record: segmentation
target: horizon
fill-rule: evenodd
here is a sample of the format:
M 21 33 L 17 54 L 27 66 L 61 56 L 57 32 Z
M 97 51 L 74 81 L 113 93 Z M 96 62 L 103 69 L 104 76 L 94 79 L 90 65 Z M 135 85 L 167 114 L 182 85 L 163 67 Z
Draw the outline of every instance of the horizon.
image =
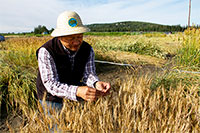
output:
M 168 26 L 180 26 L 184 28 L 185 27 L 187 27 L 187 25 L 185 26 L 181 26 L 180 24 L 176 25 L 169 25 L 154 23 L 150 22 L 136 21 L 121 21 L 117 22 L 112 22 L 108 23 L 110 22 L 106 23 L 94 23 L 85 25 L 85 26 L 99 24 L 110 24 L 119 23 L 128 22 L 132 22 L 147 23 L 159 25 Z M 10 33 L 10 34 L 14 33 L 15 34 L 26 33 L 30 33 L 34 31 L 34 28 L 33 30 L 24 32 L 25 31 L 19 32 L 9 32 L 3 33 L 5 32 L 0 32 L 0 34 L 6 34 Z M 50 30 L 53 28 L 48 28 L 46 29 Z M 196 26 L 200 26 L 200 25 L 194 25 Z M 41 26 L 45 26 L 46 27 L 45 25 L 41 25 Z M 33 27 L 35 28 L 38 26 Z
M 118 21 L 120 22 L 116 22 L 104 23 L 94 23 L 86 25 L 84 26 L 99 24 L 111 24 L 118 23 L 129 22 L 133 22 L 146 23 L 154 24 L 158 25 L 171 26 L 180 26 L 184 28 L 184 27 L 188 27 L 187 26 L 175 25 L 167 25 L 155 23 L 149 22 L 135 21 Z M 30 33 L 34 31 L 34 28 L 33 30 L 25 32 L 21 31 L 23 32 L 5 32 L 7 33 L 0 32 L 0 34 L 5 34 L 10 33 L 10 34 L 14 33 L 15 34 L 26 33 Z M 48 28 L 48 30 L 51 30 L 53 28 Z M 42 25 L 40 26 L 44 26 L 46 25 Z M 198 26 L 200 25 L 195 25 Z M 35 28 L 38 26 L 34 27 Z
M 117 21 L 115 22 L 101 23 L 96 22 L 98 23 L 87 24 L 87 25 L 98 24 L 111 24 L 116 23 L 129 22 L 137 22 L 146 23 L 155 24 L 167 26 L 175 26 L 180 25 L 182 27 L 188 26 L 186 25 L 184 26 L 183 24 L 183 26 L 179 24 L 175 25 L 170 25 L 157 23 L 152 22 L 140 21 Z
M 95 0 L 97 1 L 89 0 L 84 1 L 78 0 L 50 0 L 52 1 L 44 0 L 43 1 L 37 0 L 29 0 L 31 1 L 22 0 L 16 1 L 8 0 L 6 1 L 2 1 L 0 7 L 1 11 L 0 14 L 1 18 L 3 18 L 0 22 L 0 33 L 6 33 L 11 32 L 18 33 L 25 32 L 29 32 L 33 31 L 36 26 L 40 25 L 44 25 L 49 29 L 56 28 L 56 24 L 57 16 L 62 12 L 66 10 L 72 10 L 77 12 L 80 16 L 82 20 L 84 25 L 97 24 L 113 23 L 129 21 L 134 21 L 173 26 L 175 25 L 179 25 L 183 27 L 187 26 L 188 21 L 189 7 L 189 0 L 166 0 L 164 1 L 154 0 Z M 192 0 L 191 21 L 191 25 L 200 25 L 200 19 L 198 16 L 200 12 L 198 5 L 200 5 L 200 1 L 196 0 Z

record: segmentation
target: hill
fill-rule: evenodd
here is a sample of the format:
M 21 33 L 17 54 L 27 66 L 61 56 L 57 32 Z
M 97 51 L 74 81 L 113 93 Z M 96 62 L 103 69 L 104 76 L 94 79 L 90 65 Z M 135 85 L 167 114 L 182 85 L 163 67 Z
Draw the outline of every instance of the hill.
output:
M 91 30 L 93 32 L 131 32 L 146 31 L 144 32 L 150 31 L 167 32 L 183 31 L 186 28 L 179 26 L 181 25 L 171 25 L 173 26 L 168 25 L 164 25 L 152 23 L 145 22 L 131 21 L 125 21 L 123 22 L 107 23 L 97 24 L 93 24 L 87 25 Z

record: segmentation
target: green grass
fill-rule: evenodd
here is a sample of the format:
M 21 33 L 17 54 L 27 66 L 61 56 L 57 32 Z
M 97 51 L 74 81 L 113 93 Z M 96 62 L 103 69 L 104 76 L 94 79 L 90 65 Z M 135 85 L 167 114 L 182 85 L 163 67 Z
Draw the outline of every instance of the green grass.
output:
M 198 74 L 193 74 L 179 73 L 172 70 L 164 72 L 164 74 L 159 74 L 153 78 L 152 83 L 150 88 L 153 90 L 154 90 L 160 86 L 164 87 L 165 89 L 170 90 L 170 88 L 177 88 L 179 84 L 185 85 L 183 86 L 189 88 L 193 86 L 199 86 L 200 84 L 200 78 Z M 200 92 L 200 87 L 196 87 L 199 89 L 199 94 Z
M 35 85 L 36 79 L 37 70 L 36 69 L 36 63 L 37 63 L 36 59 L 32 57 L 34 55 L 32 54 L 28 55 L 27 51 L 25 53 L 17 51 L 11 51 L 7 53 L 6 53 L 3 58 L 3 63 L 1 63 L 0 82 L 1 86 L 0 87 L 1 96 L 0 94 L 0 104 L 4 103 L 6 106 L 8 112 L 12 110 L 21 109 L 19 110 L 24 110 L 24 108 L 28 108 L 28 107 L 32 108 L 36 105 L 36 101 L 35 97 L 36 89 Z
M 133 33 L 129 32 L 86 32 L 88 33 L 84 33 L 84 35 L 88 35 L 101 36 L 116 36 L 129 35 L 133 35 Z
M 200 71 L 200 29 L 187 29 L 185 32 L 185 36 L 183 36 L 183 40 L 181 48 L 179 49 L 178 50 L 176 58 L 177 63 L 179 68 L 185 68 L 187 70 L 191 70 Z
M 124 42 L 121 44 L 111 44 L 112 42 L 105 43 L 101 43 L 101 42 L 95 44 L 94 48 L 99 49 L 101 49 L 105 51 L 113 50 L 116 51 L 120 51 L 131 52 L 143 55 L 149 55 L 155 57 L 161 58 L 165 58 L 166 52 L 162 51 L 160 47 L 156 45 L 151 43 L 152 42 L 147 42 L 144 40 L 138 40 L 140 41 L 131 42 L 127 43 L 129 42 Z

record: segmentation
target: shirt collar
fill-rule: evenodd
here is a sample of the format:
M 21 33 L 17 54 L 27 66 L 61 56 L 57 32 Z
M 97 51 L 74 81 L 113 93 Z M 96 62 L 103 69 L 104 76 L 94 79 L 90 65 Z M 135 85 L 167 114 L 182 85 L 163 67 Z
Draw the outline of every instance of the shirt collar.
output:
M 65 51 L 71 56 L 75 56 L 77 54 L 77 50 L 76 52 L 69 52 L 71 51 L 67 48 L 61 43 Z

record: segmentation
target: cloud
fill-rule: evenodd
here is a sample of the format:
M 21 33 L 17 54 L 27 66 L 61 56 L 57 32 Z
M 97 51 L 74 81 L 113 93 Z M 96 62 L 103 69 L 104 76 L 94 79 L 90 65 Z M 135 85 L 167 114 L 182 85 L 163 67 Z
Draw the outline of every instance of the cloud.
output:
M 136 0 L 130 1 L 132 0 L 124 1 L 120 0 L 122 1 L 116 1 L 93 7 L 90 7 L 86 9 L 83 9 L 80 11 L 84 13 L 87 18 L 86 19 L 86 23 L 110 22 L 119 21 L 129 20 L 132 21 L 145 21 L 158 23 L 167 24 L 179 24 L 175 22 L 179 16 L 176 17 L 175 15 L 179 15 L 184 13 L 183 11 L 179 12 L 179 8 L 181 11 L 183 4 L 183 2 L 174 4 L 173 3 L 174 0 L 161 1 L 159 0 L 141 0 L 143 1 Z
M 13 28 L 12 32 L 17 32 L 17 31 L 21 32 L 25 30 L 23 29 L 27 29 L 26 31 L 34 30 L 33 29 L 33 27 L 35 27 L 38 25 L 45 25 L 51 27 L 52 27 L 52 25 L 56 23 L 57 15 L 65 9 L 62 4 L 54 0 L 50 1 L 46 0 L 21 0 L 15 1 L 11 0 L 7 0 L 3 2 L 0 3 L 4 3 L 0 5 L 1 12 L 0 13 L 1 18 L 0 25 L 0 32 L 7 32 L 5 27 L 11 27 Z M 22 27 L 21 30 L 19 30 L 20 28 L 18 27 Z M 55 2 L 57 3 L 59 4 L 55 4 Z
M 40 25 L 44 25 L 48 28 L 55 28 L 57 16 L 62 12 L 66 10 L 71 10 L 75 11 L 80 15 L 82 19 L 84 24 L 99 23 L 106 23 L 122 21 L 140 21 L 151 22 L 169 25 L 178 25 L 176 24 L 186 25 L 188 16 L 188 0 L 163 0 L 165 1 L 157 0 L 83 0 L 22 0 L 1 0 L 0 9 L 0 14 L 1 18 L 0 25 L 0 32 L 17 32 L 32 31 L 36 26 Z M 191 23 L 199 24 L 200 20 L 199 15 L 200 10 L 199 6 L 200 2 L 199 0 L 192 0 L 192 8 Z

